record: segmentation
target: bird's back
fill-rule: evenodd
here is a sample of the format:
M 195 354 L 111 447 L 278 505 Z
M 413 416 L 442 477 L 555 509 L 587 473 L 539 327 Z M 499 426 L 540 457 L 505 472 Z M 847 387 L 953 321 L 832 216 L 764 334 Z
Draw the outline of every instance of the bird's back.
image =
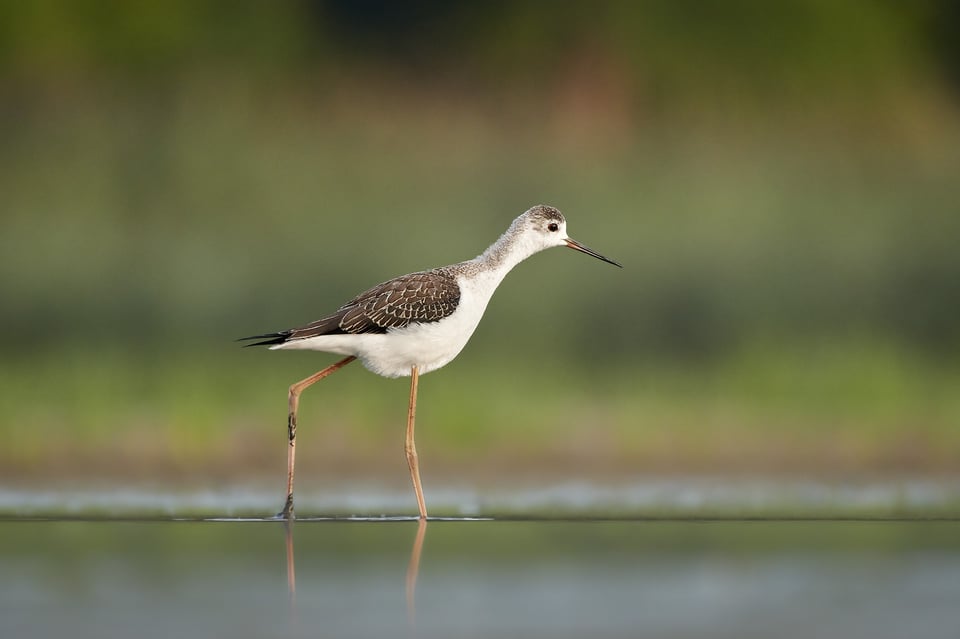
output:
M 356 356 L 372 371 L 390 377 L 409 375 L 411 366 L 417 364 L 423 373 L 440 367 L 455 357 L 471 334 L 472 329 L 460 345 L 460 335 L 449 335 L 449 329 L 442 329 L 456 312 L 461 302 L 461 290 L 455 267 L 444 267 L 400 276 L 374 286 L 341 306 L 335 313 L 300 327 L 244 339 L 260 339 L 250 346 L 266 345 L 273 349 L 295 349 L 314 350 Z

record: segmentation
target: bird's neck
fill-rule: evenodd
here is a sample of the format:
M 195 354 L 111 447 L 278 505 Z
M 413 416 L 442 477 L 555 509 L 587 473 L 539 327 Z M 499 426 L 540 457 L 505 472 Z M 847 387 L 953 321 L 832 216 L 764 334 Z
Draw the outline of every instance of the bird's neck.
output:
M 519 232 L 512 224 L 509 229 L 480 255 L 473 260 L 482 270 L 497 276 L 501 280 L 512 268 L 538 251 L 540 248 L 525 240 L 525 235 Z
M 538 250 L 522 240 L 522 235 L 512 226 L 498 240 L 477 257 L 457 265 L 464 279 L 460 285 L 468 287 L 471 296 L 478 302 L 477 307 L 481 313 L 499 285 L 512 268 Z
M 520 230 L 515 223 L 495 242 L 477 257 L 462 264 L 464 272 L 469 275 L 472 289 L 482 298 L 484 306 L 507 274 L 518 264 L 543 248 L 534 244 Z

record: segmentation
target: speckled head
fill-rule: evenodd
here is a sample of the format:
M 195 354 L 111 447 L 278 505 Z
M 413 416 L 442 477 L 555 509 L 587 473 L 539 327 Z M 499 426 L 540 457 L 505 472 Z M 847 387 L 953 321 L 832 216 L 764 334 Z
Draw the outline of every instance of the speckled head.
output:
M 531 234 L 538 236 L 543 243 L 543 248 L 554 246 L 566 246 L 622 268 L 621 264 L 602 255 L 568 236 L 566 230 L 566 220 L 559 210 L 551 206 L 540 204 L 531 208 L 517 218 L 512 226 L 516 232 Z
M 528 222 L 532 224 L 554 222 L 565 224 L 565 218 L 559 210 L 551 206 L 540 204 L 529 209 L 520 217 L 526 218 Z

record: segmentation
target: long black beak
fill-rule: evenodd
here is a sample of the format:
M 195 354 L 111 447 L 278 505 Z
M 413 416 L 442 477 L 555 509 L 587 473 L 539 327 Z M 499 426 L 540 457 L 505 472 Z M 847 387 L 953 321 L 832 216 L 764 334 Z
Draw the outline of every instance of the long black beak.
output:
M 621 264 L 600 254 L 592 249 L 568 237 L 565 241 L 568 247 L 592 256 L 605 262 L 616 266 L 622 268 Z

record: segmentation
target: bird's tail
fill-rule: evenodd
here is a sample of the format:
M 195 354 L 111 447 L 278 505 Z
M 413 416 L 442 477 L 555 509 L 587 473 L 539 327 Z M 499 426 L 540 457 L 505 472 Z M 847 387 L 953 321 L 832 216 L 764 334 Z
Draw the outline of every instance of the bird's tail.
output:
M 288 330 L 277 332 L 250 336 L 237 339 L 236 341 L 261 340 L 256 342 L 243 345 L 246 347 L 281 344 L 286 342 L 292 334 L 293 330 Z

